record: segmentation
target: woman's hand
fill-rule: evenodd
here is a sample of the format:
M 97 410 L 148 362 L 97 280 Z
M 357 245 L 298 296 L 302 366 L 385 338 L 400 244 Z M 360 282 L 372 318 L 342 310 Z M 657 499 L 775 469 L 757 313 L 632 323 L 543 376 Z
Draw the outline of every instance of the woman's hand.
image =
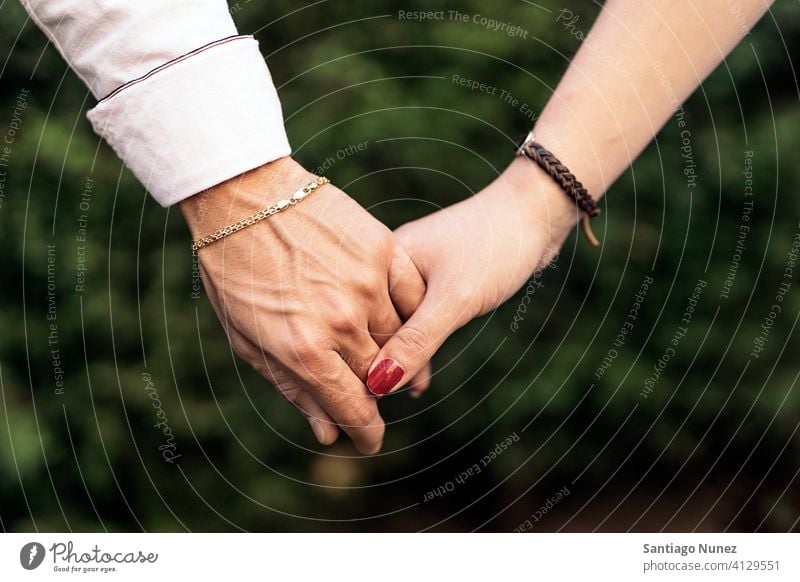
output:
M 544 266 L 552 259 L 579 217 L 575 205 L 555 183 L 537 166 L 524 158 L 516 158 L 507 170 L 484 190 L 471 198 L 400 227 L 395 234 L 414 262 L 428 287 L 424 300 L 412 317 L 383 347 L 374 362 L 368 380 L 372 392 L 386 393 L 402 385 L 419 372 L 449 335 L 472 319 L 491 310 L 512 296 L 530 277 L 535 270 Z M 426 387 L 412 384 L 411 391 L 419 393 Z
M 424 281 L 391 232 L 343 192 L 327 184 L 295 206 L 197 251 L 207 292 L 236 353 L 272 382 L 309 420 L 318 440 L 325 445 L 334 442 L 341 427 L 362 453 L 376 453 L 381 447 L 385 427 L 374 400 L 365 387 L 367 370 L 381 346 L 417 308 L 425 292 Z M 250 215 L 296 191 L 316 177 L 286 157 L 242 175 L 180 203 L 195 240 Z

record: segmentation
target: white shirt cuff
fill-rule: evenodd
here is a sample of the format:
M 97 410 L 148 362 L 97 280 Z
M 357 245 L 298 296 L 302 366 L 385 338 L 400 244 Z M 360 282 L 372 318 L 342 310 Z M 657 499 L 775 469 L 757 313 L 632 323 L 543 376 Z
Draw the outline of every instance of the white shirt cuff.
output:
M 249 36 L 239 36 L 217 41 L 167 63 L 115 90 L 87 114 L 95 131 L 102 136 L 162 206 L 169 206 L 242 173 L 292 153 L 284 128 L 280 103 L 269 72 L 259 50 L 257 41 Z

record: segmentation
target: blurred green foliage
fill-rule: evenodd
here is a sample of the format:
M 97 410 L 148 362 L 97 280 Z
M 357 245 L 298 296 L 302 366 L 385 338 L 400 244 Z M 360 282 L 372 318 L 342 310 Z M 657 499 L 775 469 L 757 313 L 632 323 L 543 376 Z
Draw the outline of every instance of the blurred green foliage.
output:
M 6 134 L 21 89 L 30 91 L 20 130 L 13 139 L 0 215 L 0 523 L 7 530 L 471 530 L 512 530 L 565 485 L 572 493 L 537 529 L 797 529 L 800 510 L 796 323 L 800 301 L 796 275 L 759 358 L 749 356 L 781 283 L 791 243 L 800 228 L 800 113 L 796 72 L 790 57 L 800 55 L 800 5 L 780 2 L 684 107 L 698 173 L 698 187 L 687 191 L 680 132 L 673 120 L 604 199 L 600 253 L 572 237 L 553 268 L 547 270 L 517 333 L 509 330 L 524 290 L 505 305 L 456 333 L 436 357 L 433 387 L 419 402 L 400 395 L 381 402 L 388 429 L 384 456 L 360 459 L 346 441 L 324 450 L 315 444 L 306 424 L 259 376 L 235 358 L 206 299 L 193 299 L 188 232 L 177 211 L 160 208 L 92 131 L 84 115 L 94 100 L 15 1 L 0 8 L 0 134 Z M 391 227 L 468 196 L 490 182 L 510 160 L 512 141 L 532 124 L 520 108 L 452 83 L 453 74 L 498 86 L 537 111 L 544 105 L 580 42 L 554 21 L 562 5 L 552 2 L 389 2 L 240 2 L 230 4 L 240 30 L 256 34 L 279 89 L 295 156 L 310 169 L 334 159 L 325 173 Z M 529 32 L 525 40 L 467 22 L 401 20 L 398 10 L 454 9 L 517 24 Z M 744 151 L 753 150 L 754 208 L 745 247 L 728 300 L 719 298 L 735 252 L 744 199 Z M 639 393 L 672 339 L 698 279 L 708 282 L 691 324 L 648 399 Z M 454 491 L 426 502 L 424 494 L 454 479 L 514 432 L 521 439 Z M 647 274 L 654 277 L 634 327 L 601 380 L 596 377 Z M 158 449 L 163 441 L 143 373 L 149 373 L 176 439 L 179 462 L 165 463 Z M 75 292 L 78 218 L 88 214 L 87 290 Z M 55 245 L 54 284 L 58 344 L 49 343 L 47 245 Z M 586 31 L 600 8 L 592 1 L 568 2 Z M 52 350 L 57 346 L 64 375 L 64 395 L 55 393 Z M 89 177 L 94 182 L 88 212 L 79 207 Z M 337 151 L 362 141 L 366 150 L 339 158 Z

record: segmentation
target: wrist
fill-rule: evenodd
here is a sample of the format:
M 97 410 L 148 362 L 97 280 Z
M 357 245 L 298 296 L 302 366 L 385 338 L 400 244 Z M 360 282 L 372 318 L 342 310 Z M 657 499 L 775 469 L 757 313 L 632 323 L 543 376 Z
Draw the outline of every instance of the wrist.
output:
M 541 168 L 534 162 L 522 156 L 516 156 L 509 166 L 498 179 L 506 184 L 515 203 L 520 210 L 522 221 L 533 231 L 539 233 L 547 246 L 556 251 L 560 248 L 567 236 L 580 220 L 581 212 L 560 186 Z
M 313 174 L 305 169 L 290 157 L 284 157 L 239 175 L 180 202 L 180 208 L 194 239 L 201 237 L 257 212 L 281 199 L 286 198 L 294 191 L 315 178 Z

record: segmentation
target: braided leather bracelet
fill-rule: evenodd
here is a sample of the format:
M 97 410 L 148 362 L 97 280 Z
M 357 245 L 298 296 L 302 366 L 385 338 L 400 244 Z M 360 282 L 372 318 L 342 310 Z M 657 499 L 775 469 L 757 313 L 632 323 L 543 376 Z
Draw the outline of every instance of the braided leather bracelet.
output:
M 594 200 L 582 184 L 551 152 L 535 141 L 534 133 L 531 131 L 521 140 L 517 148 L 517 155 L 523 155 L 535 162 L 550 175 L 553 179 L 566 193 L 584 213 L 582 221 L 582 230 L 592 246 L 600 246 L 600 242 L 591 230 L 590 219 L 599 215 L 601 211 Z

